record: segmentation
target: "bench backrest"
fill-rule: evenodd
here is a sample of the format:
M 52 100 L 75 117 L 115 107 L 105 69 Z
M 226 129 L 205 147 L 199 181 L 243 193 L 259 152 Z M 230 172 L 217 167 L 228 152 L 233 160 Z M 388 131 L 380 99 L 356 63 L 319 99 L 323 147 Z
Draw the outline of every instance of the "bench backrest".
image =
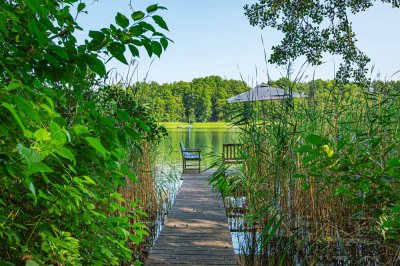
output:
M 182 141 L 180 141 L 180 147 L 182 152 L 185 152 L 186 150 L 186 149 Z
M 223 160 L 227 163 L 232 163 L 241 161 L 243 158 L 242 159 L 243 145 L 241 144 L 223 144 Z

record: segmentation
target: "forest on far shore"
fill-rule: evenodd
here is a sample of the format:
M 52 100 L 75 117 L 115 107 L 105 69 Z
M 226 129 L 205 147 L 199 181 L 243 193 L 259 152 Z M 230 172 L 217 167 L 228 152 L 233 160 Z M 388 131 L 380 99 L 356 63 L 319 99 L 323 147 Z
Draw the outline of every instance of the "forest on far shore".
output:
M 226 100 L 230 97 L 251 89 L 245 82 L 237 80 L 227 79 L 217 76 L 207 76 L 209 77 L 196 78 L 189 82 L 182 81 L 170 83 L 160 84 L 156 82 L 144 83 L 137 83 L 134 87 L 134 92 L 141 103 L 148 105 L 158 121 L 163 122 L 206 122 L 229 121 L 229 115 L 233 112 L 234 105 L 228 104 Z M 310 94 L 310 89 L 317 93 L 328 90 L 334 87 L 335 82 L 332 80 L 316 80 L 295 84 L 291 82 L 286 78 L 281 78 L 275 81 L 265 82 L 272 87 L 287 89 L 291 86 L 293 90 Z M 346 88 L 350 90 L 358 89 L 357 84 L 347 84 Z M 371 87 L 379 87 L 379 81 L 371 83 Z
M 208 77 L 194 79 L 190 82 L 181 81 L 172 83 L 159 84 L 155 82 L 145 83 L 140 83 L 136 84 L 135 91 L 141 102 L 149 105 L 157 120 L 161 122 L 207 122 L 226 121 L 231 107 L 227 105 L 226 99 L 230 97 L 250 89 L 245 82 L 236 80 L 230 80 L 224 79 L 218 76 L 210 76 Z

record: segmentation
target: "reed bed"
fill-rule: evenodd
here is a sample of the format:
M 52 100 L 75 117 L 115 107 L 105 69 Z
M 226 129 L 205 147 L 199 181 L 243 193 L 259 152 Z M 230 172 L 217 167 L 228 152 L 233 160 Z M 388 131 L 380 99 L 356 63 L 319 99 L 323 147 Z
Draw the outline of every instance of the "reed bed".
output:
M 399 140 L 400 82 L 374 82 L 367 88 L 355 85 L 345 85 L 326 83 L 318 88 L 312 87 L 315 83 L 301 84 L 290 82 L 283 88 L 291 91 L 303 88 L 307 94 L 312 88 L 314 97 L 307 99 L 288 99 L 271 102 L 253 102 L 238 105 L 233 120 L 235 125 L 240 127 L 238 142 L 243 144 L 243 163 L 235 175 L 226 175 L 227 167 L 222 164 L 210 181 L 222 191 L 224 196 L 245 197 L 243 231 L 254 232 L 242 240 L 242 257 L 246 265 L 294 265 L 399 265 L 400 242 L 398 225 L 400 200 L 399 156 L 400 152 Z
M 140 149 L 133 146 L 130 154 L 132 171 L 135 173 L 137 179 L 136 183 L 132 178 L 126 177 L 124 186 L 119 189 L 120 192 L 125 202 L 138 202 L 138 205 L 125 206 L 129 211 L 134 213 L 136 217 L 140 217 L 140 223 L 145 224 L 147 228 L 136 227 L 138 221 L 130 220 L 134 227 L 133 235 L 139 233 L 144 234 L 146 241 L 139 243 L 132 242 L 131 248 L 133 249 L 138 259 L 142 261 L 146 260 L 150 249 L 154 244 L 161 230 L 168 212 L 172 205 L 174 198 L 179 186 L 178 179 L 176 175 L 176 169 L 163 169 L 168 167 L 164 166 L 159 158 L 157 158 L 157 152 L 158 144 L 154 142 L 146 142 L 141 145 Z

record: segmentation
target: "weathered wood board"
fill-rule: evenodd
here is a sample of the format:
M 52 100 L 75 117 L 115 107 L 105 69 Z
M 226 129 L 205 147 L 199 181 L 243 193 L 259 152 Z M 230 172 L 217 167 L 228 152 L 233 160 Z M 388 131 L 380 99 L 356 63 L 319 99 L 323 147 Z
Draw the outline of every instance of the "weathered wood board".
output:
M 151 250 L 145 265 L 180 265 L 184 264 L 189 265 L 237 265 L 232 244 L 231 234 L 230 234 L 223 203 L 217 192 L 205 186 L 208 176 L 212 173 L 210 170 L 197 174 L 190 174 L 188 173 L 183 175 L 183 182 L 171 211 L 170 211 L 163 229 L 155 245 Z

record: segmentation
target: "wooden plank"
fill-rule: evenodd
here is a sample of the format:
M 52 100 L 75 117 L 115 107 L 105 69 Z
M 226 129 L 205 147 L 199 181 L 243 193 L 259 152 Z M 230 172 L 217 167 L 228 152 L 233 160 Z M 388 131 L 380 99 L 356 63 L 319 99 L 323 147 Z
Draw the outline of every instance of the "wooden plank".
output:
M 223 203 L 217 192 L 205 186 L 208 176 L 213 172 L 208 171 L 198 174 L 184 174 L 182 185 L 175 200 L 174 206 L 168 215 L 163 229 L 153 248 L 151 250 L 145 265 L 180 265 L 184 264 L 189 265 L 237 265 L 236 259 L 233 250 L 232 241 L 227 222 L 226 214 Z

